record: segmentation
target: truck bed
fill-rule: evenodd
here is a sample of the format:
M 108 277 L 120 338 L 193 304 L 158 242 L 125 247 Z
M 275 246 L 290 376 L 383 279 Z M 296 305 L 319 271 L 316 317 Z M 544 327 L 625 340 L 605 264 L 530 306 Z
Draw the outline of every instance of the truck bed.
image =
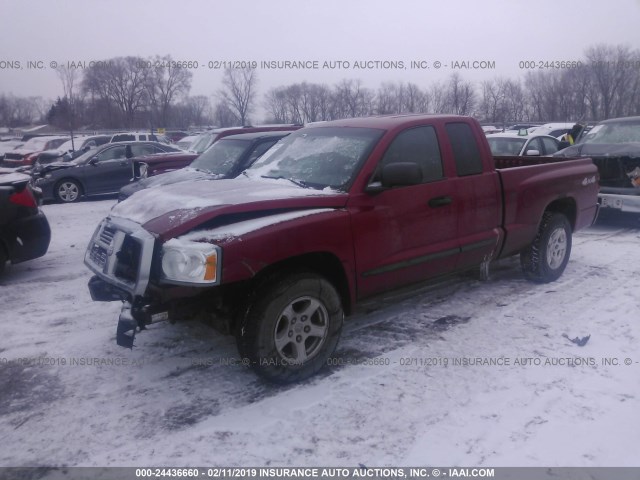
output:
M 517 253 L 524 245 L 528 244 L 537 231 L 542 214 L 548 206 L 554 203 L 566 205 L 573 213 L 570 219 L 574 231 L 590 225 L 594 221 L 597 204 L 588 201 L 593 197 L 593 190 L 598 188 L 598 176 L 594 171 L 593 161 L 589 158 L 525 157 L 508 157 L 494 157 L 503 192 L 503 216 L 502 223 L 506 231 L 505 243 L 501 253 L 502 257 Z M 582 205 L 582 209 L 575 206 Z

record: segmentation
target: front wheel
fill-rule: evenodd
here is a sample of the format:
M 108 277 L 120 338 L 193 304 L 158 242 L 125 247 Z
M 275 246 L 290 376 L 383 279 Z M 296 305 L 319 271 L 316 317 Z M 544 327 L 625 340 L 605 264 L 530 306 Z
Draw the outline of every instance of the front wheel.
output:
M 81 195 L 81 187 L 79 183 L 75 180 L 71 179 L 65 179 L 58 183 L 55 188 L 55 195 L 58 200 L 65 203 L 70 203 L 75 202 L 79 200 Z
M 318 372 L 326 363 L 335 350 L 341 332 L 344 315 L 340 297 L 334 287 L 324 278 L 312 273 L 296 273 L 279 278 L 260 289 L 255 295 L 243 317 L 237 335 L 238 348 L 242 357 L 247 359 L 254 370 L 263 377 L 276 383 L 288 383 L 302 380 Z
M 521 252 L 520 259 L 522 269 L 526 277 L 530 280 L 541 283 L 546 283 L 554 281 L 560 277 L 566 268 L 570 255 L 572 243 L 572 230 L 569 222 L 565 215 L 559 213 L 547 212 L 544 215 L 536 237 L 530 246 Z

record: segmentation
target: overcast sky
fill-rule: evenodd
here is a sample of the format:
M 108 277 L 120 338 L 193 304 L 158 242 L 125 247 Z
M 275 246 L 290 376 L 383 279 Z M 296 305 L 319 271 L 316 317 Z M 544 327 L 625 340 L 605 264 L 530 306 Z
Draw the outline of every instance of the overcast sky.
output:
M 137 56 L 170 55 L 176 60 L 196 61 L 191 94 L 213 95 L 220 86 L 221 70 L 209 69 L 209 62 L 287 60 L 318 61 L 320 68 L 310 71 L 290 69 L 258 69 L 258 87 L 260 95 L 274 86 L 304 81 L 334 83 L 346 78 L 360 79 L 374 89 L 383 81 L 411 81 L 423 85 L 446 78 L 453 72 L 452 61 L 495 61 L 495 68 L 458 70 L 465 79 L 478 81 L 499 76 L 515 77 L 523 74 L 519 61 L 581 60 L 586 47 L 599 43 L 627 45 L 634 49 L 640 47 L 640 0 L 587 0 L 568 2 L 549 0 L 253 0 L 247 1 L 177 0 L 0 0 L 0 93 L 51 98 L 62 94 L 62 87 L 50 64 L 56 62 L 102 60 L 118 56 Z M 376 60 L 404 63 L 401 69 L 367 68 Z M 322 68 L 324 61 L 349 61 L 349 68 Z M 42 61 L 42 70 L 27 69 L 27 61 Z M 424 61 L 430 69 L 411 68 L 411 61 Z M 356 62 L 369 61 L 365 69 L 354 69 Z M 442 62 L 441 69 L 434 69 L 434 61 Z M 21 69 L 10 68 L 16 61 L 20 62 Z

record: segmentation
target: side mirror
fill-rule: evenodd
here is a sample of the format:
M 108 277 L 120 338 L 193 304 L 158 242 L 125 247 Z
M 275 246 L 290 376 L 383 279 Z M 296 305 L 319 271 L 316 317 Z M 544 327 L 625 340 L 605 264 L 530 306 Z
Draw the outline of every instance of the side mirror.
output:
M 96 156 L 91 158 L 88 163 L 89 165 L 96 166 L 98 162 L 98 157 Z
M 383 167 L 380 173 L 378 182 L 373 182 L 365 189 L 369 193 L 378 193 L 392 187 L 407 186 L 416 185 L 421 183 L 423 179 L 422 170 L 419 165 L 413 162 L 400 162 L 389 164 Z
M 525 153 L 526 156 L 540 156 L 540 151 L 535 149 L 530 149 L 532 150 L 527 150 Z

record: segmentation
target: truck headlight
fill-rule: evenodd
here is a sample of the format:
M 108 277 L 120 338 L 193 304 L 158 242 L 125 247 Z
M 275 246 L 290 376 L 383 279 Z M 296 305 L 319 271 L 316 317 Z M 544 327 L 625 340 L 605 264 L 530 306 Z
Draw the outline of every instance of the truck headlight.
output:
M 161 266 L 164 280 L 168 283 L 185 284 L 216 284 L 220 282 L 221 251 L 220 247 L 205 243 L 171 240 L 163 246 Z

